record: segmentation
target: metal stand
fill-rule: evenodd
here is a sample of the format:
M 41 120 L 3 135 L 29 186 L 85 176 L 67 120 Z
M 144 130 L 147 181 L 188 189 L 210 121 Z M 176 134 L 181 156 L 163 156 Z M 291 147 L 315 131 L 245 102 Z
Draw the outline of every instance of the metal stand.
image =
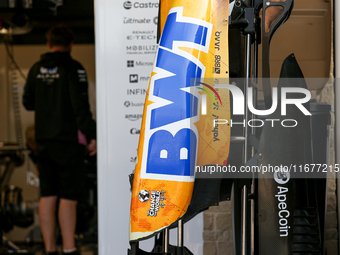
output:
M 245 80 L 244 84 L 245 106 L 244 126 L 243 131 L 243 137 L 231 137 L 231 143 L 240 142 L 243 144 L 243 150 L 242 163 L 246 164 L 250 158 L 254 156 L 255 150 L 249 145 L 250 136 L 255 134 L 254 128 L 249 129 L 248 124 L 249 119 L 254 116 L 250 114 L 247 106 L 248 100 L 248 95 L 247 90 L 249 89 L 253 90 L 253 101 L 256 105 L 257 99 L 257 72 L 258 51 L 257 53 L 258 44 L 257 39 L 255 35 L 258 34 L 259 24 L 259 18 L 255 16 L 258 12 L 255 7 L 255 1 L 249 1 L 247 3 L 239 1 L 235 8 L 240 8 L 241 13 L 236 20 L 230 20 L 230 25 L 239 28 L 245 36 Z M 242 186 L 241 193 L 241 207 L 239 211 L 242 212 L 241 221 L 241 226 L 240 236 L 241 240 L 240 245 L 240 254 L 245 255 L 250 254 L 254 254 L 255 246 L 254 240 L 255 230 L 255 201 L 251 200 L 251 208 L 248 207 L 248 188 L 251 181 L 247 180 L 239 180 Z M 238 185 L 234 184 L 234 199 L 238 199 L 235 195 L 238 191 Z M 235 244 L 234 252 L 237 254 L 239 248 Z M 251 234 L 249 234 L 248 227 L 249 222 L 251 225 Z M 254 53 L 252 58 L 252 46 L 254 43 Z M 238 230 L 234 229 L 235 234 L 238 235 Z M 238 223 L 234 223 L 236 229 Z M 251 217 L 249 217 L 249 208 L 250 210 Z M 252 185 L 252 191 L 254 190 L 253 183 Z M 237 207 L 233 209 L 238 211 Z M 234 207 L 238 205 L 234 203 Z M 239 238 L 235 235 L 235 239 Z M 254 183 L 254 177 L 252 182 Z
M 255 128 L 248 128 L 248 121 L 255 118 L 254 114 L 250 115 L 247 105 L 248 101 L 248 90 L 252 91 L 252 100 L 257 110 L 258 78 L 258 45 L 263 41 L 262 53 L 263 59 L 262 63 L 263 77 L 270 78 L 269 63 L 270 41 L 273 35 L 277 30 L 289 17 L 292 7 L 293 0 L 287 0 L 284 2 L 271 2 L 267 0 L 249 0 L 247 1 L 236 1 L 234 8 L 240 8 L 234 11 L 240 13 L 236 18 L 230 20 L 230 26 L 238 28 L 245 37 L 245 80 L 244 84 L 245 106 L 243 137 L 231 137 L 231 143 L 239 142 L 243 144 L 243 152 L 242 163 L 246 164 L 250 159 L 256 155 L 256 151 L 254 147 L 250 142 L 250 138 L 255 137 Z M 234 186 L 234 199 L 241 199 L 241 209 L 233 208 L 242 214 L 240 226 L 241 230 L 240 232 L 234 229 L 236 235 L 234 239 L 241 238 L 240 245 L 234 246 L 235 253 L 244 255 L 249 254 L 256 254 L 256 197 L 256 187 L 257 179 L 254 173 L 249 180 L 238 180 Z M 266 9 L 273 6 L 278 6 L 283 7 L 283 12 L 271 23 L 271 27 L 266 28 Z M 268 78 L 263 84 L 263 91 L 267 110 L 270 107 L 272 101 L 271 94 L 271 88 Z M 258 14 L 263 7 L 263 20 L 262 24 L 263 38 L 261 41 L 261 21 Z M 241 197 L 238 197 L 237 192 L 241 192 Z M 237 201 L 232 205 L 238 206 Z M 250 200 L 250 209 L 247 201 Z M 241 190 L 238 189 L 241 183 Z
M 183 255 L 183 248 L 184 242 L 183 244 L 184 231 L 183 227 L 184 227 L 183 221 L 181 218 L 178 222 L 178 239 L 177 246 L 178 244 L 177 251 L 177 255 Z
M 166 253 L 169 251 L 169 229 L 167 228 L 164 230 L 163 231 L 164 235 L 163 236 L 164 240 L 163 241 L 163 252 Z

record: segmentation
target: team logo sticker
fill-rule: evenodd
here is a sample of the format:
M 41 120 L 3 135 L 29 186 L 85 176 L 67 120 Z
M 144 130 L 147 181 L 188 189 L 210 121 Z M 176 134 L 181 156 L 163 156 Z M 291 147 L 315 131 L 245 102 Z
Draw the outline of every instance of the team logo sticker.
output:
M 157 214 L 161 207 L 162 210 L 165 206 L 165 205 L 164 201 L 167 199 L 164 196 L 166 192 L 163 190 L 159 191 L 151 191 L 150 209 L 148 210 L 147 215 L 148 216 L 153 217 L 157 217 Z
M 150 198 L 150 193 L 146 190 L 141 190 L 138 195 L 138 197 L 139 201 L 145 203 L 143 202 L 147 202 Z
M 277 183 L 283 185 L 281 184 L 285 184 L 289 182 L 290 178 L 290 174 L 287 167 L 283 167 L 281 166 L 279 170 L 274 172 L 274 178 Z

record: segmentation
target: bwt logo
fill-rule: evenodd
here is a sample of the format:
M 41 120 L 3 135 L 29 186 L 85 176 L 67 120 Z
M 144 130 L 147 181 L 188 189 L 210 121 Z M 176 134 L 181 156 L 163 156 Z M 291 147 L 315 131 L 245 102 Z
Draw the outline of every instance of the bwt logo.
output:
M 286 108 L 288 104 L 295 105 L 305 116 L 311 116 L 311 113 L 302 105 L 308 102 L 311 98 L 311 94 L 309 90 L 302 88 L 286 87 L 281 89 L 281 115 L 285 116 L 287 112 Z M 215 88 L 225 89 L 229 89 L 229 90 L 233 97 L 233 115 L 245 115 L 245 102 L 244 95 L 241 89 L 234 85 L 228 85 L 216 84 Z M 270 109 L 263 110 L 259 110 L 254 108 L 253 99 L 253 92 L 252 88 L 247 88 L 247 99 L 248 110 L 252 113 L 259 116 L 269 115 L 275 112 L 277 108 L 278 104 L 278 93 L 277 88 L 273 88 L 273 101 L 272 105 Z M 207 110 L 207 105 L 206 96 L 207 95 L 203 94 L 201 100 L 201 114 L 206 116 Z M 291 99 L 287 98 L 287 94 L 291 94 L 292 93 L 297 93 L 302 94 L 306 97 L 302 98 L 298 98 Z M 202 84 L 212 90 L 218 98 L 222 106 L 222 104 L 220 97 L 214 88 L 206 84 Z M 216 101 L 211 92 L 203 88 L 197 87 L 204 91 L 211 96 L 216 104 Z
M 199 121 L 199 100 L 200 96 L 196 89 L 196 94 L 189 91 L 198 86 L 192 84 L 192 78 L 200 80 L 204 77 L 206 66 L 194 56 L 181 49 L 181 47 L 189 47 L 205 53 L 209 52 L 211 38 L 213 25 L 206 21 L 194 18 L 183 16 L 183 6 L 170 9 L 160 42 L 153 69 L 154 74 L 151 78 L 148 100 L 154 102 L 146 107 L 145 127 L 141 171 L 142 178 L 153 179 L 159 179 L 159 175 L 167 180 L 174 181 L 193 181 L 196 161 L 196 155 L 198 143 L 198 130 L 192 123 Z M 207 89 L 204 86 L 200 89 Z

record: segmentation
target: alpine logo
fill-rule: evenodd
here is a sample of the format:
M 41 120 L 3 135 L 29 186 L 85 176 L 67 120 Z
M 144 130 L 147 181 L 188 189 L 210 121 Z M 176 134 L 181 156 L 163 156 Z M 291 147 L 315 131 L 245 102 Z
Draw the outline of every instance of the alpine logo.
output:
M 47 68 L 41 67 L 40 69 L 40 73 L 43 74 L 56 74 L 58 71 L 58 67 L 51 68 Z

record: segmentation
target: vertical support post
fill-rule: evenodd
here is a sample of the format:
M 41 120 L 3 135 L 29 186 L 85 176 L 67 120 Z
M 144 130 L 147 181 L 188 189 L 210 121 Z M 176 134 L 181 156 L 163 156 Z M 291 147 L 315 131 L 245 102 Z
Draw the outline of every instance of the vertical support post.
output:
M 248 101 L 247 88 L 252 86 L 251 85 L 250 81 L 251 77 L 251 41 L 252 37 L 249 33 L 247 36 L 246 45 L 246 69 L 245 94 L 245 121 L 244 135 L 245 139 L 244 148 L 244 156 L 243 163 L 246 163 L 248 160 L 248 127 L 249 113 L 247 105 Z
M 242 191 L 242 247 L 241 245 L 242 251 L 241 249 L 242 255 L 247 255 L 247 204 L 248 200 L 247 187 L 248 186 L 244 185 Z
M 242 240 L 241 251 L 242 255 L 246 255 L 247 253 L 247 210 L 248 196 L 247 187 L 248 186 L 244 185 L 242 191 Z M 247 88 L 252 86 L 250 81 L 251 77 L 251 45 L 252 37 L 249 33 L 247 36 L 246 47 L 246 71 L 245 92 L 247 91 Z M 249 130 L 248 126 L 249 114 L 247 105 L 248 101 L 248 93 L 245 93 L 245 121 L 244 134 L 245 139 L 244 148 L 244 158 L 243 163 L 245 164 L 248 160 L 248 134 Z
M 251 211 L 250 219 L 251 223 L 250 244 L 250 255 L 254 255 L 255 253 L 255 208 L 256 210 L 255 203 L 255 197 L 253 197 L 251 201 L 251 206 L 250 213 Z M 255 37 L 253 49 L 253 73 L 252 75 L 253 79 L 257 86 L 258 86 L 258 39 L 258 34 L 259 33 L 255 32 Z M 255 194 L 256 188 L 256 173 L 253 173 L 252 180 L 251 190 L 251 194 Z M 255 86 L 253 96 L 253 101 L 255 105 L 255 106 L 257 110 L 258 89 L 259 88 Z M 252 152 L 252 156 L 255 155 L 255 150 L 253 147 Z M 255 128 L 252 128 L 252 134 L 255 134 Z M 252 114 L 252 118 L 254 119 L 256 114 Z
M 250 255 L 254 255 L 255 253 L 255 202 L 254 198 L 252 199 L 251 200 L 251 214 L 250 218 L 251 222 L 251 233 L 250 246 L 251 252 L 250 250 Z M 255 192 L 255 177 L 254 175 L 252 182 L 251 189 L 251 193 L 254 194 Z
M 168 253 L 169 251 L 169 228 L 165 228 L 167 229 L 164 229 L 163 234 L 164 232 L 163 248 L 163 252 L 165 253 Z
M 177 246 L 178 244 L 177 254 L 175 255 L 183 255 L 183 245 L 184 247 L 183 238 L 184 231 L 183 227 L 184 227 L 183 221 L 181 218 L 178 222 L 178 241 Z
M 336 127 L 335 131 L 336 143 L 335 141 L 336 153 L 336 163 L 340 163 L 340 90 L 339 86 L 340 86 L 339 80 L 340 76 L 340 17 L 338 14 L 340 11 L 340 5 L 339 1 L 334 0 L 333 5 L 334 10 L 333 14 L 334 18 L 334 28 L 335 61 L 335 85 L 334 83 L 335 89 L 335 127 Z M 339 188 L 340 185 L 340 174 L 337 172 L 337 184 Z M 337 193 L 338 199 L 340 196 L 340 189 L 338 188 Z M 340 227 L 340 214 L 338 214 L 338 223 Z M 340 209 L 340 205 L 338 202 L 338 212 Z M 340 251 L 340 236 L 339 239 L 339 249 Z
M 137 255 L 137 251 L 139 247 L 139 242 L 130 242 L 131 248 L 131 255 Z

